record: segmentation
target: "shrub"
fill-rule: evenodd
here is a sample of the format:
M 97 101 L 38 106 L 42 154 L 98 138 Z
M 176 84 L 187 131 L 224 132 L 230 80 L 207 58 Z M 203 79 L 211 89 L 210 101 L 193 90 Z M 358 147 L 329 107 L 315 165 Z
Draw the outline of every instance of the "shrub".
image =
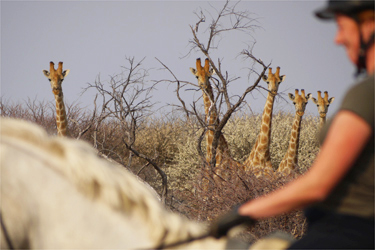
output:
M 215 220 L 221 215 L 226 213 L 231 210 L 234 206 L 256 198 L 280 188 L 288 182 L 294 179 L 298 174 L 294 172 L 291 177 L 285 177 L 277 173 L 272 178 L 256 178 L 254 175 L 238 170 L 238 175 L 239 181 L 233 179 L 226 182 L 216 183 L 209 186 L 207 190 L 202 189 L 200 183 L 201 178 L 199 175 L 195 182 L 195 188 L 192 190 L 176 191 L 176 197 L 171 203 L 172 209 L 184 215 L 190 219 L 209 222 Z M 299 238 L 304 234 L 306 227 L 306 221 L 301 210 L 297 210 L 292 212 L 275 217 L 257 221 L 255 225 L 248 228 L 239 235 L 240 238 L 251 243 L 275 231 L 282 231 L 291 233 L 294 237 Z
M 211 185 L 208 190 L 202 190 L 201 186 L 202 176 L 202 162 L 197 151 L 197 141 L 202 132 L 197 122 L 193 119 L 182 118 L 177 114 L 161 117 L 153 117 L 145 119 L 138 126 L 135 144 L 136 149 L 151 158 L 164 170 L 168 177 L 169 192 L 167 205 L 173 210 L 195 220 L 204 221 L 209 221 L 228 211 L 232 206 L 260 196 L 280 187 L 292 179 L 276 175 L 270 179 L 259 178 L 243 173 L 239 170 L 234 175 L 241 178 L 216 185 Z M 133 157 L 124 145 L 122 139 L 127 132 L 122 129 L 123 125 L 114 120 L 107 119 L 98 124 L 93 124 L 92 115 L 77 104 L 67 105 L 67 111 L 69 119 L 68 126 L 71 137 L 77 138 L 80 133 L 91 124 L 90 128 L 80 139 L 87 141 L 96 147 L 100 152 L 130 168 L 135 173 L 148 182 L 160 193 L 161 189 L 161 182 L 158 173 L 142 159 Z M 239 162 L 244 162 L 248 156 L 254 144 L 260 130 L 261 114 L 254 115 L 238 115 L 231 118 L 223 131 L 233 158 Z M 56 134 L 55 116 L 53 103 L 38 102 L 29 100 L 24 104 L 18 104 L 10 103 L 2 99 L 0 103 L 1 116 L 18 118 L 35 122 L 43 127 L 51 134 Z M 289 232 L 298 237 L 302 236 L 304 232 L 305 222 L 301 211 L 296 211 L 278 217 L 260 221 L 252 228 L 247 230 L 242 236 L 251 241 L 259 238 L 277 229 Z M 295 175 L 302 174 L 309 168 L 319 151 L 317 136 L 319 120 L 316 116 L 304 115 L 301 129 L 298 166 Z M 294 114 L 283 112 L 279 112 L 273 115 L 270 150 L 273 167 L 277 168 L 287 149 L 289 141 Z M 205 141 L 203 140 L 202 148 L 205 152 Z

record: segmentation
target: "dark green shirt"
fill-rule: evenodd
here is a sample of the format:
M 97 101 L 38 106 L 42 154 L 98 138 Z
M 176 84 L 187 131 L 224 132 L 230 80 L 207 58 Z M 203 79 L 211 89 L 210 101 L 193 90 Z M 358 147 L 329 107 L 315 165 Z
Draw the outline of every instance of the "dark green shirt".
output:
M 340 110 L 347 110 L 356 114 L 366 121 L 372 127 L 372 136 L 351 168 L 340 183 L 336 186 L 326 200 L 316 206 L 340 213 L 359 216 L 369 218 L 374 218 L 374 76 L 372 75 L 354 86 L 348 91 L 341 105 Z M 322 144 L 334 118 L 334 116 L 322 129 L 320 139 Z

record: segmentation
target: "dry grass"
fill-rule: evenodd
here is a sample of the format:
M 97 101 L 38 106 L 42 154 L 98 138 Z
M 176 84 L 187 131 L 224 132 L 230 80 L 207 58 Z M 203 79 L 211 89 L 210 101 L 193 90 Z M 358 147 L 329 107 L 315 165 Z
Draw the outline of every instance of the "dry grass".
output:
M 246 176 L 246 178 L 240 178 L 239 183 L 236 176 L 227 182 L 222 182 L 218 184 L 209 186 L 208 190 L 202 190 L 200 187 L 200 176 L 196 179 L 194 189 L 182 191 L 176 191 L 176 196 L 180 197 L 180 200 L 174 200 L 172 208 L 177 211 L 183 214 L 188 218 L 200 221 L 210 221 L 215 220 L 219 216 L 226 213 L 236 205 L 241 204 L 247 201 L 266 194 L 281 187 L 299 175 L 294 172 L 293 176 L 285 177 L 279 174 L 275 174 L 272 178 L 257 178 L 253 175 L 244 173 L 239 169 L 238 176 Z M 253 227 L 247 229 L 238 236 L 246 241 L 253 242 L 265 236 L 271 232 L 278 231 L 290 232 L 294 237 L 299 238 L 303 235 L 306 229 L 306 223 L 302 211 L 298 210 L 290 213 L 267 219 L 258 221 Z
M 261 115 L 255 115 L 251 116 L 233 117 L 224 129 L 224 134 L 230 148 L 232 157 L 239 162 L 244 162 L 248 156 L 257 137 L 260 127 L 261 119 Z M 190 179 L 196 175 L 199 171 L 201 163 L 196 148 L 197 138 L 200 134 L 194 130 L 186 131 L 186 125 L 185 128 L 181 127 L 180 132 L 180 137 L 177 154 L 175 156 L 173 171 L 178 167 L 178 172 L 173 173 L 171 180 L 177 179 L 176 187 L 182 187 L 191 188 L 187 182 L 180 180 Z M 297 171 L 301 173 L 305 172 L 313 162 L 319 150 L 319 144 L 317 138 L 319 121 L 317 117 L 307 116 L 302 119 L 299 153 L 299 161 Z M 274 115 L 272 122 L 271 143 L 270 148 L 272 165 L 276 169 L 281 161 L 288 147 L 290 137 L 290 133 L 294 115 L 289 113 L 278 113 Z M 191 173 L 191 177 L 186 178 L 186 175 Z M 182 186 L 186 183 L 188 186 Z M 205 149 L 205 145 L 201 148 Z
M 240 172 L 243 177 L 240 186 L 228 182 L 221 185 L 213 185 L 207 194 L 200 189 L 202 163 L 197 152 L 197 140 L 201 132 L 196 122 L 184 119 L 177 116 L 170 116 L 146 119 L 139 125 L 135 147 L 140 152 L 155 160 L 168 176 L 168 206 L 173 210 L 181 213 L 192 219 L 204 221 L 213 219 L 227 211 L 234 205 L 259 196 L 280 187 L 291 179 L 277 176 L 270 180 L 258 179 Z M 260 127 L 261 115 L 243 116 L 233 116 L 223 131 L 228 142 L 233 158 L 240 162 L 244 161 L 248 156 L 255 141 Z M 108 120 L 103 122 L 96 132 L 92 128 L 81 138 L 97 146 L 98 150 L 126 166 L 129 162 L 130 153 L 125 147 L 120 138 L 127 132 L 121 130 L 121 126 L 116 122 Z M 51 134 L 56 134 L 55 115 L 52 103 L 29 101 L 25 104 L 15 104 L 1 100 L 0 105 L 1 117 L 16 117 L 37 123 L 45 128 Z M 254 228 L 248 230 L 244 237 L 251 240 L 256 239 L 276 229 L 280 229 L 292 233 L 299 238 L 304 232 L 304 219 L 300 210 L 289 214 L 259 222 Z M 299 165 L 296 171 L 296 175 L 304 173 L 312 163 L 319 150 L 317 135 L 319 121 L 317 117 L 305 116 L 302 122 L 299 153 Z M 272 163 L 275 169 L 285 154 L 289 142 L 290 132 L 294 114 L 281 112 L 274 114 L 272 122 L 272 136 L 270 149 Z M 90 123 L 91 114 L 74 104 L 68 107 L 69 124 L 70 136 L 74 138 Z M 133 157 L 129 168 L 147 181 L 158 191 L 161 187 L 161 180 L 156 171 L 143 160 Z M 204 144 L 201 149 L 206 149 Z

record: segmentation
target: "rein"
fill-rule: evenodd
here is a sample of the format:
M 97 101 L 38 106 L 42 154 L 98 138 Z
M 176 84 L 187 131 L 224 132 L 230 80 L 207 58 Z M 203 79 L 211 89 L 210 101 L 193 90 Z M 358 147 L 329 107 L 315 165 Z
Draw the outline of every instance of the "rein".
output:
M 150 249 L 155 249 L 160 250 L 162 249 L 175 247 L 180 245 L 189 243 L 195 241 L 204 239 L 211 236 L 209 233 L 208 233 L 200 236 L 179 241 L 164 245 L 164 243 L 159 244 L 157 247 Z
M 8 246 L 9 246 L 9 249 L 14 249 L 12 242 L 11 242 L 9 234 L 7 229 L 3 220 L 2 213 L 0 210 L 0 220 L 1 228 L 4 234 L 4 236 Z
M 202 240 L 209 237 L 214 237 L 209 233 L 207 233 L 200 236 L 183 240 L 168 244 L 164 245 L 163 243 L 154 248 L 150 248 L 136 249 L 139 250 L 143 250 L 156 249 L 158 250 L 172 248 L 185 244 L 200 240 Z M 241 241 L 229 238 L 227 241 L 225 248 L 226 250 L 237 249 L 249 249 L 249 248 L 251 244 Z

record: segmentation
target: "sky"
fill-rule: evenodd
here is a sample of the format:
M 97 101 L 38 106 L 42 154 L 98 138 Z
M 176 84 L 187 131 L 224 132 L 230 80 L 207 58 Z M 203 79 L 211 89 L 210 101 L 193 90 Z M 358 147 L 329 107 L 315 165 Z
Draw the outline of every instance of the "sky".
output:
M 122 71 L 124 66 L 128 66 L 126 57 L 134 57 L 136 62 L 144 59 L 142 67 L 148 70 L 147 83 L 164 79 L 173 80 L 171 74 L 162 68 L 156 57 L 171 69 L 179 80 L 196 83 L 196 78 L 191 74 L 189 67 L 195 67 L 195 60 L 199 57 L 204 58 L 203 54 L 196 50 L 190 52 L 192 35 L 189 25 L 195 25 L 198 19 L 195 13 L 205 10 L 207 21 L 200 24 L 198 34 L 204 44 L 211 17 L 215 15 L 215 10 L 223 7 L 224 1 L 29 1 L 1 1 L 1 97 L 13 103 L 24 102 L 29 98 L 42 101 L 55 102 L 49 83 L 41 70 L 49 70 L 49 62 L 64 61 L 64 69 L 70 69 L 70 73 L 65 79 L 63 85 L 64 99 L 67 104 L 76 103 L 85 108 L 92 108 L 95 92 L 89 91 L 82 94 L 82 90 L 90 83 L 94 83 L 98 76 L 104 82 Z M 294 89 L 303 89 L 317 98 L 317 90 L 327 91 L 335 100 L 330 107 L 329 116 L 336 112 L 346 91 L 354 82 L 354 68 L 347 59 L 344 49 L 334 44 L 336 26 L 334 22 L 323 22 L 314 17 L 313 12 L 325 5 L 325 1 L 253 1 L 239 2 L 236 9 L 249 11 L 257 28 L 249 35 L 239 32 L 224 33 L 218 41 L 218 49 L 212 51 L 211 58 L 222 60 L 222 68 L 231 77 L 241 77 L 230 85 L 230 95 L 240 95 L 244 89 L 253 84 L 256 74 L 248 75 L 247 68 L 252 65 L 240 57 L 239 53 L 253 43 L 252 51 L 255 57 L 274 68 L 280 66 L 282 75 L 286 75 L 285 81 L 279 87 L 280 98 L 274 104 L 275 109 L 294 113 L 294 107 L 286 94 L 294 93 Z M 167 104 L 179 104 L 175 92 L 176 84 L 161 81 L 153 93 L 153 101 L 158 103 L 158 107 L 168 108 Z M 246 112 L 262 113 L 265 102 L 266 90 L 256 90 L 246 97 Z M 191 103 L 202 95 L 191 87 L 181 93 L 187 104 Z M 310 101 L 306 109 L 307 114 L 318 115 L 317 106 Z M 260 86 L 266 87 L 265 83 L 261 81 Z

